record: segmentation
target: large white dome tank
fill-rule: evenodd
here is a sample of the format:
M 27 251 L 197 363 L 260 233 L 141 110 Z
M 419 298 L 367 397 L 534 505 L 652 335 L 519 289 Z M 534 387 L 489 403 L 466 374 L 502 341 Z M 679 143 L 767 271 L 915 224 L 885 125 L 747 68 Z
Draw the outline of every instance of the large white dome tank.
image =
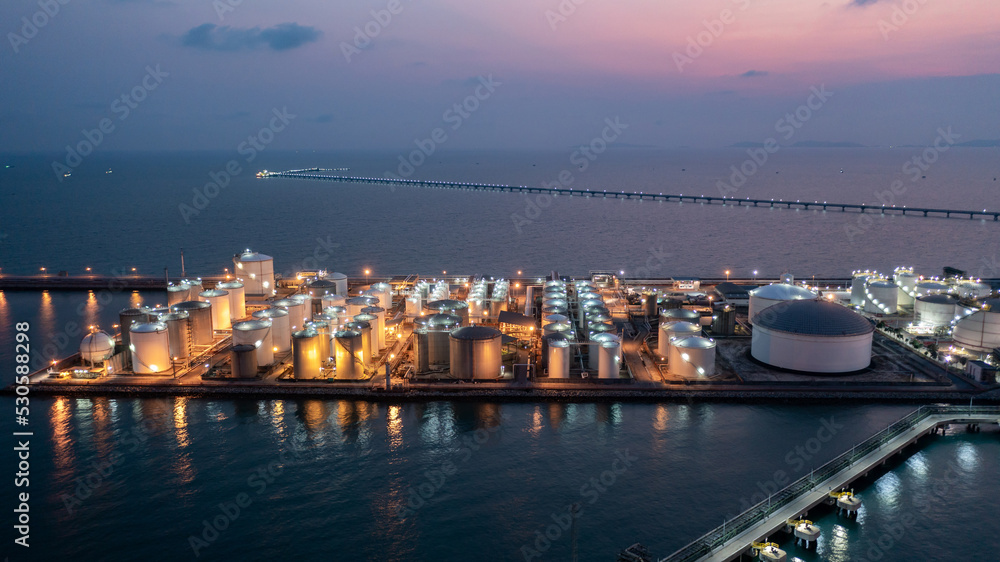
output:
M 249 249 L 233 257 L 236 276 L 244 281 L 245 294 L 253 296 L 271 296 L 275 290 L 274 270 L 272 257 L 261 253 L 253 252 Z
M 105 361 L 113 355 L 115 348 L 115 341 L 113 337 L 102 331 L 98 331 L 86 335 L 82 340 L 79 349 L 80 353 L 83 360 L 92 364 Z
M 1000 298 L 986 300 L 981 309 L 963 318 L 957 323 L 953 332 L 953 340 L 958 344 L 968 349 L 976 351 L 989 351 L 1000 346 Z
M 750 291 L 749 308 L 748 317 L 751 323 L 755 323 L 755 317 L 768 308 L 777 304 L 797 300 L 813 300 L 819 297 L 815 293 L 799 286 L 788 284 L 771 284 Z
M 716 345 L 715 341 L 709 338 L 691 336 L 674 339 L 671 343 L 668 366 L 671 372 L 685 378 L 709 377 L 715 374 L 715 367 Z

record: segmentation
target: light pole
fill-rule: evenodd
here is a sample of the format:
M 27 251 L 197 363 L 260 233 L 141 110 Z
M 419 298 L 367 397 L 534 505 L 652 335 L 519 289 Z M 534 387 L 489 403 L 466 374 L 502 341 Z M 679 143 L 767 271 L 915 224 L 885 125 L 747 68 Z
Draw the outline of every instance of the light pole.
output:
M 728 282 L 730 277 L 730 270 L 725 270 L 725 274 Z
M 758 270 L 754 270 L 753 273 L 753 278 L 755 283 L 758 274 Z

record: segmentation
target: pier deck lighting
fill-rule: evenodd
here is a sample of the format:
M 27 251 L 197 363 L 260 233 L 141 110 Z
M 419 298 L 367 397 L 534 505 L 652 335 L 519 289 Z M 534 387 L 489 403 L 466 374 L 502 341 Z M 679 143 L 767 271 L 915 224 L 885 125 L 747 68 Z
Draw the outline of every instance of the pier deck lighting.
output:
M 41 267 L 40 270 L 43 274 L 46 272 L 46 268 L 45 267 Z

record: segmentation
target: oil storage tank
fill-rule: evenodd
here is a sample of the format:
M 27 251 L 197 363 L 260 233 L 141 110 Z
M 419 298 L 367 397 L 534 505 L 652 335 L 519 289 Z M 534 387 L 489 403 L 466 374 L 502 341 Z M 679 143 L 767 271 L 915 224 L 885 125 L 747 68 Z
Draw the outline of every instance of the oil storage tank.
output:
M 375 333 L 375 341 L 378 350 L 386 349 L 387 345 L 385 332 L 386 316 L 386 310 L 379 306 L 369 306 L 361 309 L 361 314 L 365 314 L 375 318 L 375 323 L 373 328 Z
M 292 334 L 293 360 L 293 366 L 294 378 L 299 380 L 320 378 L 321 374 L 321 368 L 320 335 L 310 327 L 302 330 L 296 331 Z
M 677 321 L 685 321 L 694 324 L 700 323 L 701 319 L 701 315 L 697 312 L 692 310 L 680 308 L 673 308 L 669 309 L 665 309 L 660 315 L 660 323 L 667 323 Z
M 695 336 L 676 338 L 672 343 L 668 362 L 670 371 L 682 377 L 690 379 L 715 375 L 715 364 L 716 344 L 713 339 Z
M 271 303 L 272 307 L 284 309 L 288 312 L 290 328 L 294 331 L 302 329 L 307 321 L 309 321 L 313 316 L 311 300 L 308 302 L 298 299 L 285 298 L 276 300 Z
M 258 369 L 257 356 L 257 350 L 253 345 L 247 344 L 239 344 L 232 347 L 230 353 L 232 375 L 236 378 L 244 378 L 242 379 L 256 378 Z
M 212 323 L 214 330 L 229 330 L 231 327 L 231 318 L 229 293 L 224 290 L 213 290 L 202 291 L 199 296 L 201 300 L 207 302 L 211 305 Z
M 893 279 L 898 288 L 897 304 L 900 306 L 913 306 L 915 297 L 915 289 L 918 279 L 912 268 L 899 267 L 894 270 Z
M 166 325 L 168 329 L 169 352 L 171 357 L 182 359 L 188 358 L 190 353 L 190 314 L 186 311 L 179 311 L 160 314 L 158 317 L 158 321 Z
M 502 360 L 501 332 L 493 328 L 482 326 L 467 326 L 454 330 L 450 335 L 450 371 L 453 378 L 468 380 L 494 379 L 499 377 Z
M 933 327 L 940 327 L 947 326 L 957 318 L 959 299 L 951 295 L 943 294 L 936 294 L 918 297 L 914 304 L 915 320 L 918 325 Z
M 375 354 L 373 350 L 371 323 L 362 321 L 353 321 L 345 324 L 343 329 L 360 332 L 361 336 L 361 344 L 360 349 L 355 349 L 355 353 L 361 360 L 363 365 L 367 367 L 372 364 Z
M 145 311 L 139 308 L 127 308 L 119 311 L 119 327 L 121 335 L 123 347 L 126 350 L 124 354 L 126 366 L 131 365 L 131 355 L 129 351 L 129 345 L 130 341 L 129 337 L 131 325 L 135 323 L 144 323 L 149 321 L 149 314 Z
M 213 330 L 213 321 L 210 303 L 201 301 L 186 301 L 174 305 L 171 309 L 172 312 L 183 311 L 189 313 L 189 327 L 192 345 L 200 346 L 211 345 L 214 339 Z
M 461 317 L 462 325 L 468 325 L 469 321 L 469 306 L 467 302 L 450 299 L 443 299 L 429 302 L 424 309 L 430 314 L 449 314 Z
M 314 316 L 314 320 L 305 324 L 306 328 L 316 331 L 319 337 L 320 355 L 321 362 L 328 362 L 333 356 L 333 350 L 332 343 L 333 333 L 338 329 L 335 325 L 335 320 L 324 314 Z
M 620 378 L 620 363 L 621 353 L 619 341 L 605 341 L 600 344 L 599 353 L 598 379 L 615 379 Z
M 105 361 L 113 355 L 115 350 L 115 340 L 108 334 L 102 331 L 97 331 L 88 334 L 82 338 L 79 348 L 80 355 L 82 360 L 91 364 L 91 365 Z
M 857 371 L 867 368 L 871 361 L 871 350 L 874 327 L 867 319 L 851 310 L 836 304 L 819 300 L 810 301 L 804 300 L 789 303 L 772 314 L 760 316 L 760 320 L 754 327 L 751 346 L 752 357 L 766 364 L 779 368 L 808 373 L 845 373 Z
M 327 279 L 316 279 L 307 283 L 306 288 L 308 294 L 312 300 L 311 309 L 308 311 L 310 315 L 322 310 L 323 304 L 322 300 L 325 295 L 337 295 L 337 282 Z
M 359 296 L 346 299 L 345 303 L 348 315 L 352 317 L 361 314 L 361 310 L 364 308 L 376 305 L 377 298 L 369 296 Z
M 877 273 L 867 270 L 863 271 L 855 271 L 852 273 L 851 292 L 851 306 L 863 307 L 865 303 L 865 285 L 871 277 L 878 277 Z
M 201 278 L 194 279 L 185 279 L 180 282 L 188 287 L 188 296 L 187 300 L 195 301 L 200 300 L 200 293 L 204 291 L 203 283 Z
M 565 338 L 559 337 L 553 337 L 548 340 L 547 355 L 548 377 L 552 379 L 569 379 L 571 358 L 569 341 Z
M 428 362 L 431 367 L 441 367 L 450 365 L 450 333 L 461 326 L 461 318 L 455 315 L 447 314 L 435 314 L 427 317 L 428 341 Z
M 865 300 L 864 311 L 877 314 L 895 314 L 898 310 L 898 287 L 894 282 L 883 279 L 869 279 L 865 286 Z
M 256 363 L 261 366 L 274 364 L 274 357 L 271 321 L 266 319 L 256 319 L 238 322 L 233 326 L 233 346 L 250 345 L 256 349 Z
M 275 287 L 273 257 L 263 254 L 247 250 L 233 257 L 236 276 L 243 280 L 246 295 L 260 297 L 273 295 Z
M 165 371 L 171 367 L 167 326 L 158 322 L 132 324 L 130 328 L 130 348 L 133 371 L 138 374 L 153 374 Z
M 601 347 L 604 343 L 613 342 L 617 342 L 620 344 L 621 339 L 617 334 L 602 332 L 593 334 L 589 337 L 588 354 L 588 368 L 592 370 L 600 370 Z
M 244 284 L 238 281 L 227 281 L 216 284 L 216 289 L 224 290 L 229 293 L 230 309 L 230 316 L 231 320 L 237 320 L 247 317 L 246 310 L 245 289 Z
M 364 352 L 361 332 L 356 330 L 340 330 L 334 333 L 334 353 L 337 378 L 354 380 L 363 379 L 365 372 Z
M 789 284 L 770 284 L 750 291 L 749 308 L 748 318 L 752 324 L 756 322 L 756 316 L 771 306 L 798 300 L 812 300 L 818 298 L 816 294 L 802 287 Z
M 1000 298 L 994 298 L 985 300 L 981 309 L 959 320 L 954 328 L 953 335 L 954 342 L 968 349 L 982 352 L 989 351 L 1000 346 Z
M 347 297 L 348 293 L 348 278 L 344 273 L 334 272 L 327 275 L 326 279 L 334 283 L 335 294 Z
M 697 336 L 701 334 L 701 328 L 699 324 L 695 324 L 688 321 L 676 320 L 671 322 L 661 323 L 659 327 L 657 346 L 657 352 L 660 357 L 665 359 L 669 357 L 670 343 L 673 338 L 684 337 Z
M 169 307 L 183 301 L 189 300 L 190 288 L 187 284 L 170 284 L 167 288 L 167 303 Z
M 268 320 L 271 324 L 272 343 L 278 353 L 283 353 L 291 350 L 291 331 L 289 314 L 287 310 L 280 308 L 269 308 L 252 313 L 252 317 L 259 320 Z

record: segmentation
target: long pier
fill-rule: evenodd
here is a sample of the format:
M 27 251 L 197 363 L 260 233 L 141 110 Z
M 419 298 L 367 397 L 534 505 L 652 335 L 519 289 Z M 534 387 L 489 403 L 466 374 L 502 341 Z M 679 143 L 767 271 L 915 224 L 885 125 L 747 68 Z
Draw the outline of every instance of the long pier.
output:
M 797 200 L 736 198 L 714 196 L 655 193 L 620 190 L 589 190 L 569 188 L 553 188 L 465 182 L 329 175 L 303 173 L 300 169 L 283 172 L 270 172 L 257 174 L 261 178 L 279 178 L 302 179 L 343 183 L 502 192 L 590 197 L 594 198 L 629 199 L 668 202 L 681 202 L 784 209 L 832 211 L 891 215 L 975 219 L 1000 221 L 1000 211 L 972 210 L 857 204 Z
M 893 455 L 901 454 L 905 448 L 942 426 L 953 424 L 976 424 L 987 425 L 1000 423 L 1000 407 L 984 406 L 978 407 L 937 405 L 922 407 L 892 424 L 883 430 L 761 502 L 716 528 L 659 562 L 726 562 L 737 560 L 749 551 L 752 543 L 759 542 L 785 528 L 788 520 L 793 519 L 829 500 L 829 493 L 849 487 L 851 483 L 886 463 Z

